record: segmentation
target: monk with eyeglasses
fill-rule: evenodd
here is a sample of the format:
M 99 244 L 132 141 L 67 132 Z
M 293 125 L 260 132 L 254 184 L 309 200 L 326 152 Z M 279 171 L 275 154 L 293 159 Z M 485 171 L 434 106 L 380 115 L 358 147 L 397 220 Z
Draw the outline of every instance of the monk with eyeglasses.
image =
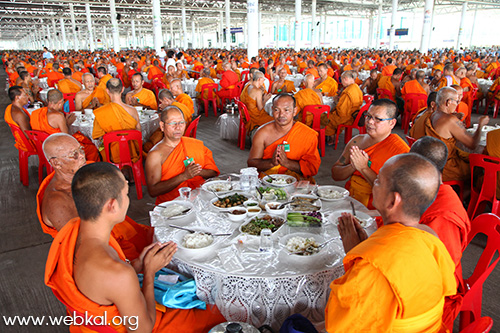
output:
M 388 99 L 380 99 L 373 102 L 366 115 L 365 120 L 366 134 L 361 134 L 354 137 L 350 141 L 346 146 L 341 156 L 332 167 L 332 178 L 336 181 L 350 180 L 346 183 L 346 189 L 350 191 L 350 196 L 362 203 L 370 209 L 374 209 L 372 202 L 373 199 L 372 192 L 373 183 L 384 163 L 393 156 L 409 152 L 409 146 L 396 134 L 392 134 L 391 132 L 397 122 L 395 118 L 397 114 L 397 107 L 395 103 Z

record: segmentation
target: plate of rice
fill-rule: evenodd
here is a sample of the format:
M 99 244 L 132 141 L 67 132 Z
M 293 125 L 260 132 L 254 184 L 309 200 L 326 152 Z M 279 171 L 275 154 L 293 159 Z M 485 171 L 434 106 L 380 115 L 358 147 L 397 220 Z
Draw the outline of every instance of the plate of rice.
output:
M 279 242 L 285 254 L 282 258 L 286 260 L 298 263 L 303 263 L 314 262 L 317 256 L 321 254 L 325 248 L 320 249 L 319 245 L 325 241 L 324 237 L 318 234 L 302 232 L 292 233 L 280 238 Z
M 198 226 L 188 227 L 196 232 L 192 233 L 181 230 L 174 235 L 174 242 L 178 245 L 178 250 L 176 254 L 182 258 L 191 259 L 205 260 L 215 255 L 218 244 L 227 237 L 222 236 L 216 237 L 210 235 L 207 233 L 218 233 L 218 231 L 212 228 Z
M 316 193 L 319 198 L 324 201 L 334 201 L 341 200 L 349 196 L 349 191 L 342 187 L 330 185 L 328 186 L 318 186 Z
M 186 217 L 194 212 L 194 207 L 192 203 L 188 201 L 180 200 L 174 200 L 172 201 L 164 202 L 154 208 L 154 212 L 165 218 L 172 219 L 172 220 L 176 219 L 180 219 Z
M 261 181 L 264 185 L 268 185 L 278 187 L 284 187 L 288 186 L 293 185 L 298 181 L 295 177 L 288 175 L 278 174 L 274 174 L 273 173 L 272 178 L 268 176 L 267 175 L 263 177 Z
M 201 186 L 203 190 L 204 190 L 211 193 L 215 191 L 218 195 L 219 194 L 227 193 L 233 190 L 233 183 L 231 182 L 219 180 L 217 181 L 210 181 L 205 183 Z

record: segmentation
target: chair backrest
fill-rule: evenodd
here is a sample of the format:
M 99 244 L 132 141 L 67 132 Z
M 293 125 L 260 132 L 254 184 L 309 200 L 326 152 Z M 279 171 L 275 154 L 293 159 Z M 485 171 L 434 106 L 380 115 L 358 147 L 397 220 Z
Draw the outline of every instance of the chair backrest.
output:
M 360 126 L 359 124 L 361 120 L 364 115 L 365 112 L 369 109 L 371 105 L 371 101 L 368 103 L 364 104 L 360 110 L 359 110 L 354 122 L 353 121 L 353 126 L 359 127 Z M 373 101 L 373 96 L 372 99 Z
M 305 123 L 306 121 L 306 114 L 308 113 L 312 113 L 313 115 L 313 121 L 312 128 L 315 130 L 319 131 L 321 128 L 321 115 L 325 112 L 328 118 L 330 111 L 330 106 L 326 105 L 309 105 L 304 107 L 302 117 L 302 122 Z
M 472 178 L 471 188 L 472 194 L 477 196 L 479 201 L 474 205 L 477 207 L 480 201 L 486 200 L 492 203 L 494 214 L 495 210 L 499 204 L 499 200 L 496 199 L 497 172 L 500 172 L 500 158 L 490 156 L 481 154 L 470 154 L 469 158 L 471 170 L 471 180 Z M 481 185 L 480 189 L 474 187 L 474 173 L 479 171 L 478 168 L 484 170 L 484 180 Z M 469 217 L 472 219 L 476 215 L 475 212 L 469 211 Z M 475 207 L 468 207 L 474 209 Z
M 200 120 L 201 115 L 200 115 L 192 121 L 189 125 L 185 132 L 184 136 L 189 137 L 196 138 L 196 134 L 198 125 Z
M 472 100 L 476 100 L 477 98 L 477 93 L 479 89 L 480 88 L 475 87 L 473 88 L 472 89 Z
M 243 71 L 241 74 L 241 80 L 245 83 L 249 81 L 250 79 L 249 71 Z
M 18 126 L 8 124 L 14 137 L 16 141 L 20 141 L 28 150 L 28 152 L 32 154 L 36 154 L 37 152 L 33 143 L 27 136 L 23 132 Z
M 164 74 L 158 74 L 154 75 L 151 79 L 151 81 L 156 80 L 154 79 L 159 79 L 161 80 Z
M 425 103 L 426 105 L 428 96 L 426 94 L 420 93 L 408 93 L 410 94 L 406 94 L 404 99 L 405 103 L 405 112 L 410 112 L 410 116 L 417 113 L 419 110 L 419 101 L 424 101 L 424 105 Z
M 69 102 L 69 106 L 70 112 L 72 112 L 76 111 L 75 103 L 75 99 L 76 93 L 71 93 L 69 94 L 63 94 L 63 99 Z
M 245 84 L 245 82 L 243 81 L 238 81 L 240 82 L 236 83 L 237 93 L 237 97 L 239 97 L 242 91 Z
M 43 143 L 45 140 L 49 135 L 48 133 L 42 131 L 32 130 L 28 130 L 30 131 L 26 131 L 26 133 L 30 139 L 31 139 L 34 144 L 37 153 L 39 157 L 44 159 L 42 160 L 46 160 L 43 151 L 42 147 Z
M 374 97 L 373 95 L 372 95 L 363 95 L 363 98 L 364 102 L 371 105 L 372 101 L 373 103 Z
M 379 99 L 385 98 L 393 100 L 393 97 L 391 92 L 389 91 L 391 90 L 381 88 L 377 88 L 376 91 Z
M 408 145 L 411 149 L 411 147 L 415 141 L 416 141 L 418 140 L 410 136 L 406 136 L 406 139 L 408 143 Z
M 199 98 L 204 99 L 203 97 L 205 94 L 206 91 L 207 95 L 207 100 L 211 100 L 216 98 L 215 92 L 217 92 L 218 86 L 218 84 L 212 83 L 208 84 L 205 84 L 201 86 L 202 91 Z
M 249 121 L 250 119 L 249 113 L 247 108 L 245 104 L 239 100 L 236 100 L 236 103 L 238 107 L 240 114 L 240 123 L 245 123 Z
M 119 150 L 120 160 L 119 167 L 121 168 L 122 165 L 132 165 L 132 160 L 129 145 L 129 141 L 137 141 L 139 148 L 142 148 L 142 133 L 137 130 L 126 130 L 122 131 L 117 131 L 106 133 L 103 137 L 103 142 L 105 150 L 107 160 L 112 163 L 111 160 L 110 147 L 111 143 L 115 143 L 115 142 L 119 144 Z M 142 164 L 142 154 L 139 153 L 139 160 Z

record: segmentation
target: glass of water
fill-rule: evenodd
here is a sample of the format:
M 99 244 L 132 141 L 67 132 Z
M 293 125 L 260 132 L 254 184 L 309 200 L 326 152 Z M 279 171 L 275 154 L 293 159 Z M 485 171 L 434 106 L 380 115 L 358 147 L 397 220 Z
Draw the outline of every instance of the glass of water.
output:
M 186 201 L 190 199 L 191 188 L 189 187 L 182 187 L 178 189 L 180 197 L 182 200 L 186 200 Z

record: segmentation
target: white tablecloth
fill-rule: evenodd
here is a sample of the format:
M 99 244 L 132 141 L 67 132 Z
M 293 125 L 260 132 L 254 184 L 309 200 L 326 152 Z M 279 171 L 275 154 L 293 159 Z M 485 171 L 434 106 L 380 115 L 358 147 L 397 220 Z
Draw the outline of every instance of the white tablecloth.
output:
M 365 80 L 370 76 L 370 71 L 359 71 L 358 75 L 360 80 L 364 81 Z
M 325 105 L 329 105 L 330 107 L 330 113 L 335 108 L 336 104 L 333 97 L 324 96 L 322 97 L 323 101 L 324 106 Z M 265 111 L 270 115 L 272 115 L 272 102 L 273 98 L 277 95 L 274 95 L 266 102 L 265 107 Z
M 493 80 L 483 79 L 478 79 L 478 85 L 480 90 L 483 94 L 485 97 L 494 81 Z
M 93 123 L 93 118 L 87 118 L 82 115 L 70 126 L 69 131 L 71 135 L 79 131 L 84 135 L 92 140 L 97 147 L 101 146 L 101 141 L 92 139 Z M 159 115 L 155 114 L 151 116 L 147 115 L 140 116 L 140 119 L 142 135 L 143 143 L 146 142 L 154 131 L 159 128 Z
M 300 86 L 304 78 L 304 75 L 300 74 L 295 74 L 291 75 L 287 75 L 285 79 L 288 80 L 293 81 L 295 87 L 297 92 L 300 88 Z
M 329 284 L 344 273 L 342 260 L 345 255 L 336 226 L 327 217 L 324 226 L 314 230 L 326 239 L 337 238 L 319 254 L 315 261 L 305 264 L 294 262 L 278 244 L 279 237 L 296 232 L 297 228 L 285 226 L 276 231 L 272 253 L 258 252 L 259 239 L 241 235 L 238 228 L 242 223 L 231 223 L 224 213 L 216 211 L 209 201 L 214 195 L 198 189 L 192 192 L 191 199 L 195 206 L 196 214 L 186 217 L 182 225 L 211 227 L 219 232 L 228 232 L 233 234 L 224 239 L 217 240 L 216 249 L 203 260 L 198 260 L 189 254 L 176 252 L 172 263 L 180 272 L 193 276 L 196 281 L 198 297 L 205 302 L 216 305 L 227 320 L 248 322 L 257 327 L 267 323 L 277 330 L 289 315 L 300 312 L 318 326 L 324 321 L 324 311 L 329 293 Z M 179 231 L 167 226 L 181 220 L 167 220 L 152 212 L 150 225 L 155 226 L 155 234 L 158 240 L 163 242 L 174 239 Z M 322 210 L 326 216 L 337 210 L 350 210 L 350 201 L 354 203 L 356 210 L 369 213 L 364 205 L 349 197 L 346 199 L 333 202 L 322 202 L 323 206 Z M 287 190 L 289 194 L 293 193 L 293 187 Z M 377 228 L 373 224 L 371 229 Z
M 45 89 L 42 89 L 39 93 L 40 99 L 45 102 L 47 102 L 47 94 L 49 90 L 50 90 L 55 88 L 49 88 Z

